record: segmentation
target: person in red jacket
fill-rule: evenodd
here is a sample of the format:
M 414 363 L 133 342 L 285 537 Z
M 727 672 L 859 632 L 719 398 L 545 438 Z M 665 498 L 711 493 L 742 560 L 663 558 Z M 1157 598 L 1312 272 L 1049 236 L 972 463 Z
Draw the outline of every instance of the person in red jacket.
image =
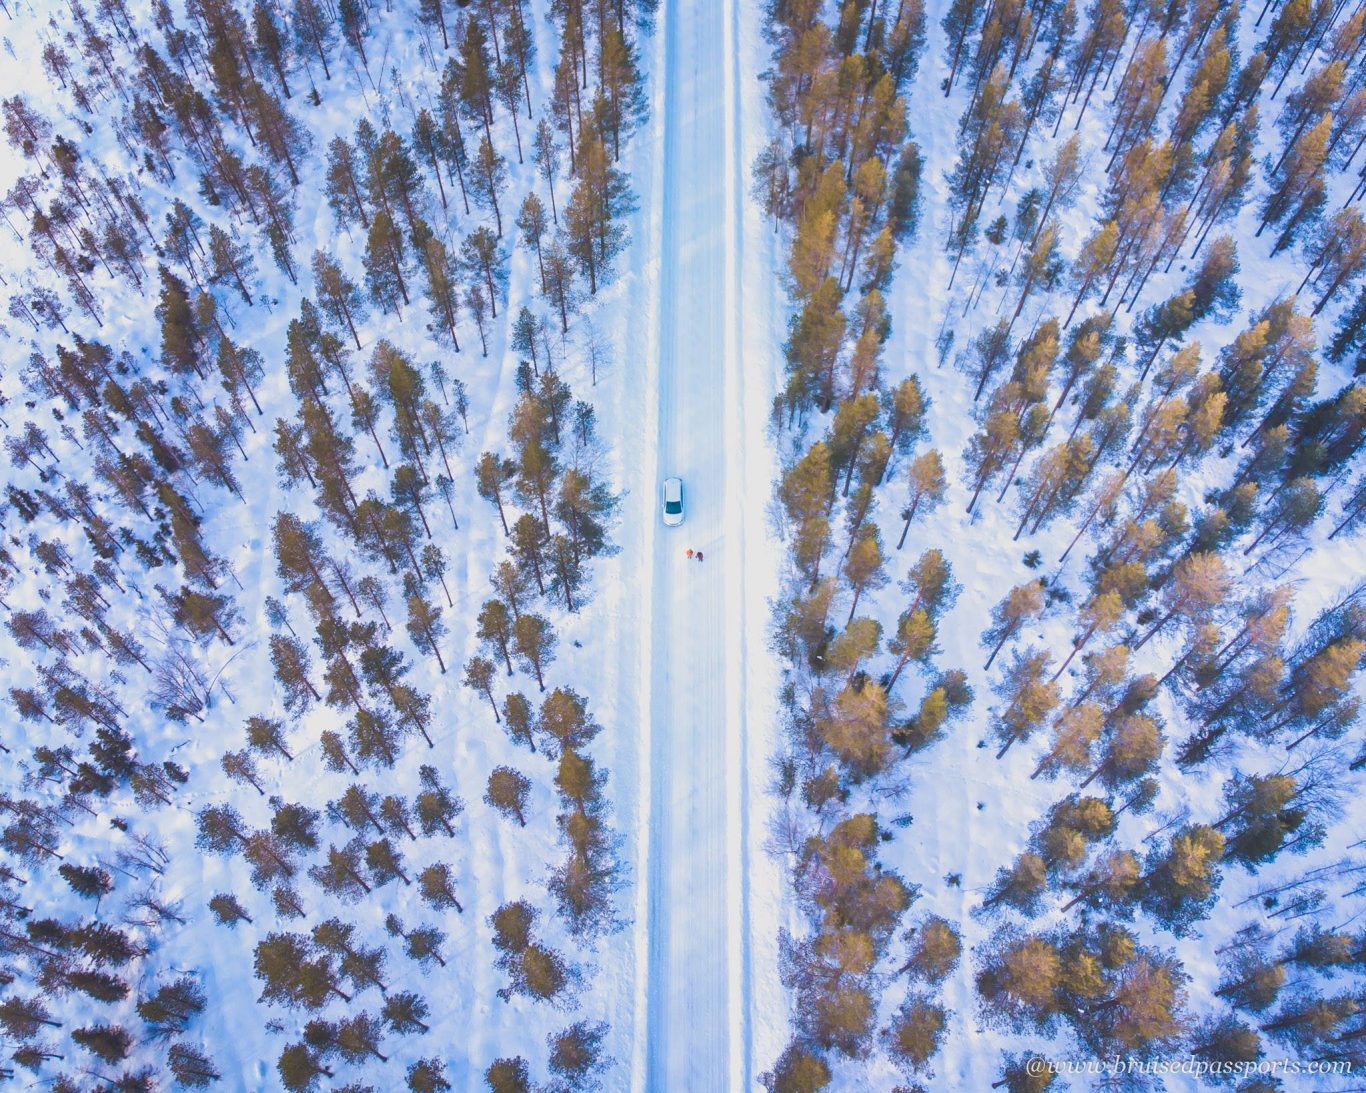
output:
M 688 548 L 686 551 L 687 558 L 691 560 L 694 556 L 694 552 L 692 548 Z

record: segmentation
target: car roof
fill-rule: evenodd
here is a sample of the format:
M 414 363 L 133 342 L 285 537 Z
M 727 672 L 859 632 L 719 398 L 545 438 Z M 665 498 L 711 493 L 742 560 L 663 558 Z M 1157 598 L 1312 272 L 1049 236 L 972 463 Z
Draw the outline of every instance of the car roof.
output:
M 667 496 L 672 499 L 681 497 L 682 480 L 677 477 L 670 477 L 664 481 L 664 488 Z

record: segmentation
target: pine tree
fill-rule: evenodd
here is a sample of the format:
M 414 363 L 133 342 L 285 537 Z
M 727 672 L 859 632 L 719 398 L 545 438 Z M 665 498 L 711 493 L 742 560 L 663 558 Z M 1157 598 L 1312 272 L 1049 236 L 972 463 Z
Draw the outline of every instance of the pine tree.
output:
M 98 1025 L 72 1030 L 71 1037 L 76 1043 L 105 1062 L 112 1065 L 125 1059 L 130 1054 L 133 1044 L 133 1037 L 122 1026 Z
M 387 997 L 382 1010 L 382 1018 L 390 1030 L 403 1034 L 414 1031 L 429 1032 L 431 1028 L 422 1020 L 429 1015 L 429 1008 L 423 997 L 411 992 L 398 992 Z
M 271 833 L 288 846 L 304 851 L 311 851 L 317 847 L 316 825 L 319 818 L 319 813 L 302 805 L 288 804 L 277 804 L 272 820 Z
M 1192 275 L 1183 291 L 1147 311 L 1140 322 L 1137 332 L 1137 341 L 1148 353 L 1139 377 L 1144 378 L 1161 349 L 1171 340 L 1179 341 L 1194 324 L 1210 316 L 1231 314 L 1239 301 L 1240 292 L 1235 278 L 1239 269 L 1235 245 L 1231 236 L 1223 235 L 1214 240 L 1197 271 Z
M 1045 224 L 1037 236 L 1019 274 L 1020 293 L 1006 331 L 1011 330 L 1033 292 L 1040 288 L 1047 290 L 1051 288 L 1061 274 L 1062 263 L 1057 254 L 1058 239 L 1056 223 L 1051 221 Z
M 496 234 L 498 240 L 502 238 L 503 230 L 499 197 L 507 185 L 506 161 L 495 149 L 488 136 L 481 138 L 476 153 L 469 187 L 478 202 L 492 209 L 495 214 Z
M 1180 937 L 1190 923 L 1205 915 L 1212 904 L 1219 881 L 1217 865 L 1225 849 L 1225 837 L 1211 826 L 1193 826 L 1176 835 L 1165 852 L 1155 851 L 1142 880 L 1143 905 Z
M 311 663 L 305 648 L 296 638 L 273 633 L 270 640 L 271 659 L 277 680 L 285 692 L 285 709 L 291 712 L 306 710 L 309 701 L 320 701 L 321 697 L 310 680 Z
M 998 934 L 985 954 L 976 979 L 977 988 L 991 1016 L 1013 1027 L 1042 1026 L 1051 1020 L 1061 1006 L 1062 965 L 1058 949 L 1045 939 L 1004 931 Z
M 439 1093 L 453 1088 L 452 1084 L 445 1077 L 445 1064 L 438 1058 L 424 1058 L 410 1065 L 406 1071 L 407 1087 L 415 1093 Z
M 567 205 L 565 226 L 567 249 L 580 273 L 588 278 L 590 295 L 595 295 L 599 284 L 610 280 L 614 261 L 627 244 L 626 232 L 620 221 L 632 208 L 630 188 L 623 174 L 610 164 L 602 140 L 591 134 L 584 142 L 579 155 L 578 182 Z
M 463 680 L 464 685 L 484 695 L 492 708 L 495 716 L 495 721 L 501 723 L 501 719 L 492 690 L 492 683 L 496 670 L 492 662 L 480 656 L 474 656 L 466 663 Z
M 834 473 L 844 479 L 841 495 L 847 497 L 862 446 L 870 436 L 878 416 L 878 401 L 876 395 L 869 394 L 847 399 L 841 402 L 832 425 L 828 443 Z
M 846 318 L 841 308 L 841 294 L 835 278 L 825 278 L 805 300 L 801 310 L 793 324 L 785 350 L 790 370 L 792 383 L 802 396 L 792 408 L 804 412 L 811 400 L 817 399 L 822 412 L 828 411 L 835 398 L 836 365 L 846 329 Z
M 58 867 L 58 872 L 75 893 L 85 899 L 95 899 L 97 908 L 102 898 L 114 889 L 114 882 L 110 873 L 103 868 L 79 866 L 71 863 L 64 863 Z
M 983 905 L 988 908 L 1003 903 L 1029 914 L 1037 913 L 1043 896 L 1047 889 L 1047 862 L 1037 853 L 1026 851 L 1018 856 L 1012 866 L 1000 868 Z
M 534 674 L 541 692 L 545 693 L 544 670 L 554 659 L 554 652 L 557 641 L 549 622 L 540 615 L 525 613 L 518 616 L 512 625 L 512 647 L 523 667 Z
M 481 20 L 473 19 L 467 21 L 464 36 L 460 44 L 459 85 L 459 96 L 462 111 L 467 118 L 477 119 L 485 128 L 485 140 L 492 140 L 491 129 L 493 121 L 493 91 L 492 60 L 488 53 L 485 29 Z
M 210 242 L 211 280 L 218 283 L 231 280 L 249 306 L 253 304 L 253 300 L 246 282 L 256 275 L 255 265 L 247 249 L 214 224 L 210 229 Z
M 903 547 L 911 525 L 918 512 L 928 513 L 934 511 L 943 501 L 947 486 L 942 459 L 938 451 L 933 449 L 913 459 L 908 469 L 908 476 L 910 484 L 910 502 L 901 514 L 905 522 L 897 546 L 898 551 Z
M 17 95 L 3 101 L 4 128 L 8 142 L 26 158 L 36 158 L 40 151 L 46 151 L 52 132 L 51 123 L 34 109 L 23 96 Z
M 1208 1062 L 1215 1060 L 1251 1062 L 1260 1056 L 1262 1050 L 1257 1033 L 1245 1023 L 1231 1016 L 1212 1018 L 1200 1023 L 1192 1032 L 1192 1051 L 1196 1058 Z
M 332 1076 L 333 1072 L 324 1065 L 312 1049 L 307 1044 L 299 1043 L 287 1046 L 282 1052 L 277 1061 L 277 1069 L 284 1087 L 291 1091 L 308 1091 L 314 1089 L 319 1078 L 323 1076 Z M 300 0 L 310 4 L 313 0 Z
M 188 1088 L 207 1088 L 213 1083 L 221 1079 L 221 1073 L 216 1070 L 214 1062 L 208 1054 L 193 1045 L 179 1043 L 171 1046 L 168 1052 L 168 1062 L 177 1083 Z
M 1099 284 L 1107 272 L 1113 269 L 1120 244 L 1119 225 L 1114 219 L 1106 221 L 1088 237 L 1071 269 L 1071 279 L 1077 290 L 1067 318 L 1063 325 L 1069 326 L 1078 308 Z
M 518 214 L 517 223 L 524 245 L 535 251 L 537 257 L 542 293 L 547 289 L 542 243 L 549 228 L 544 215 L 544 207 L 535 193 L 531 192 L 526 196 Z
M 1031 778 L 1047 773 L 1050 777 L 1059 772 L 1079 773 L 1090 768 L 1092 764 L 1092 749 L 1101 736 L 1104 726 L 1104 712 L 1098 704 L 1088 702 L 1073 705 L 1064 710 L 1055 723 L 1053 743 L 1049 751 L 1042 757 L 1032 773 Z
M 1356 280 L 1366 265 L 1366 223 L 1355 205 L 1336 212 L 1324 223 L 1309 246 L 1310 266 L 1300 286 L 1300 292 L 1312 281 L 1315 286 L 1326 285 L 1315 304 L 1311 314 L 1317 316 L 1331 299 L 1335 298 L 1342 289 Z
M 299 185 L 298 164 L 311 146 L 311 135 L 284 108 L 278 99 L 261 84 L 253 82 L 248 92 L 248 104 L 263 145 L 275 165 L 284 164 L 292 186 L 296 189 Z
M 330 845 L 323 862 L 309 868 L 309 876 L 326 891 L 348 902 L 353 902 L 365 895 L 369 895 L 373 889 L 362 871 L 362 862 L 364 847 L 358 837 L 342 848 Z M 330 981 L 326 986 L 329 993 L 334 990 Z
M 248 745 L 254 751 L 262 753 L 278 752 L 291 762 L 293 757 L 285 746 L 284 726 L 281 721 L 259 717 L 251 717 L 246 726 Z
M 525 1060 L 519 1057 L 501 1058 L 490 1064 L 485 1074 L 485 1081 L 492 1093 L 529 1093 L 532 1088 L 528 1065 Z
M 602 728 L 589 717 L 586 701 L 573 690 L 557 687 L 543 700 L 540 713 L 540 731 L 553 738 L 560 749 L 579 749 L 585 747 Z
M 403 273 L 403 248 L 398 232 L 387 211 L 381 208 L 375 210 L 368 233 L 365 260 L 366 278 L 372 301 L 386 313 L 391 309 L 401 313 L 400 300 L 404 306 L 410 302 Z
M 420 152 L 430 167 L 437 182 L 443 211 L 448 209 L 448 201 L 442 176 L 442 166 L 446 163 L 448 172 L 451 155 L 446 134 L 428 108 L 422 107 L 415 117 L 412 138 L 413 146 Z
M 245 921 L 251 924 L 252 920 L 235 896 L 225 893 L 218 893 L 209 900 L 209 906 L 218 921 L 229 926 L 234 926 L 237 921 Z
M 609 1027 L 601 1022 L 580 1021 L 561 1032 L 550 1034 L 546 1039 L 550 1049 L 549 1064 L 550 1070 L 574 1087 L 587 1084 L 593 1075 L 605 1068 L 607 1060 L 602 1057 L 602 1044 Z
M 909 569 L 906 580 L 899 586 L 910 599 L 905 610 L 912 612 L 923 609 L 935 622 L 954 603 L 961 588 L 953 579 L 951 567 L 941 551 L 933 548 L 925 551 Z
M 501 766 L 495 768 L 489 777 L 487 790 L 484 799 L 487 804 L 508 816 L 516 818 L 522 828 L 527 825 L 524 812 L 532 784 L 524 775 L 510 767 Z
M 17 1040 L 28 1040 L 38 1035 L 43 1027 L 61 1028 L 61 1022 L 52 1020 L 50 1012 L 44 1001 L 38 996 L 26 998 L 12 994 L 0 1003 L 0 1024 L 10 1036 Z
M 456 352 L 460 351 L 457 328 L 457 317 L 459 309 L 459 297 L 456 263 L 439 239 L 434 236 L 427 240 L 422 251 L 422 256 L 427 277 L 427 296 L 436 322 L 433 329 L 440 341 L 449 343 Z
M 364 40 L 369 31 L 369 9 L 358 0 L 339 0 L 338 11 L 343 39 L 360 57 L 363 66 L 368 73 L 368 59 L 364 47 Z
M 1345 531 L 1350 534 L 1360 527 L 1366 514 L 1366 474 L 1360 475 L 1351 486 L 1343 503 L 1342 516 L 1329 535 L 1330 539 Z
M 329 143 L 327 153 L 326 191 L 329 204 L 339 225 L 347 230 L 355 221 L 368 232 L 370 224 L 366 201 L 362 193 L 359 169 L 353 148 L 340 134 Z
M 463 810 L 463 802 L 440 783 L 436 770 L 425 764 L 420 770 L 424 788 L 416 798 L 416 815 L 424 835 L 430 836 L 441 830 L 449 836 L 455 835 L 451 823 Z M 401 798 L 389 797 L 381 804 L 381 810 L 391 831 L 401 830 L 411 838 L 416 838 L 409 822 L 407 807 Z
M 546 271 L 547 289 L 545 295 L 559 313 L 562 324 L 562 333 L 568 333 L 569 314 L 577 309 L 580 298 L 576 285 L 572 258 L 561 236 L 557 235 L 545 250 L 544 263 Z
M 1262 206 L 1258 238 L 1268 226 L 1285 225 L 1273 248 L 1273 254 L 1288 246 L 1304 223 L 1315 219 L 1326 199 L 1323 178 L 1323 168 L 1332 126 L 1332 114 L 1324 113 L 1320 119 L 1290 146 L 1284 160 L 1284 169 Z
M 1099 776 L 1107 787 L 1116 788 L 1147 774 L 1160 757 L 1164 747 L 1164 739 L 1159 727 L 1152 719 L 1140 714 L 1130 714 L 1119 719 L 1104 741 L 1101 761 L 1078 788 L 1084 788 Z
M 407 596 L 407 607 L 408 617 L 406 627 L 410 637 L 417 648 L 434 656 L 438 662 L 442 675 L 447 670 L 438 646 L 447 629 L 441 619 L 441 609 L 429 601 L 418 591 L 412 591 Z
M 998 759 L 1018 740 L 1025 740 L 1039 727 L 1060 702 L 1060 693 L 1056 683 L 1044 680 L 1044 674 L 1051 659 L 1047 652 L 1031 651 L 1017 654 L 997 689 L 1006 703 L 998 715 L 996 730 L 1003 743 L 997 754 Z
M 1138 649 L 1180 615 L 1189 620 L 1199 620 L 1221 605 L 1229 590 L 1229 579 L 1222 558 L 1216 554 L 1192 554 L 1177 562 L 1173 569 L 1170 583 L 1163 590 L 1164 610 L 1134 648 Z
M 376 887 L 381 887 L 391 881 L 396 877 L 402 880 L 405 886 L 411 885 L 411 880 L 404 871 L 401 853 L 388 838 L 381 838 L 365 847 L 365 862 Z
M 993 624 L 982 635 L 982 646 L 992 650 L 983 669 L 989 669 L 996 656 L 1008 641 L 1018 633 L 1026 623 L 1042 615 L 1045 605 L 1043 580 L 1034 580 L 1015 587 L 992 610 Z
M 343 1020 L 338 1027 L 336 1039 L 336 1047 L 344 1057 L 354 1065 L 360 1063 L 370 1056 L 384 1062 L 388 1058 L 377 1049 L 383 1035 L 383 1027 L 374 1017 L 367 1013 L 362 1013 Z
M 498 301 L 505 292 L 508 275 L 506 254 L 500 248 L 497 237 L 485 227 L 481 227 L 466 237 L 462 243 L 460 261 L 462 267 L 468 276 L 481 279 L 487 292 L 485 298 L 489 302 L 494 319 L 498 317 Z
M 936 627 L 924 607 L 903 612 L 899 619 L 895 636 L 888 641 L 888 652 L 897 657 L 896 665 L 887 684 L 889 690 L 893 687 L 906 665 L 913 661 L 928 669 L 929 658 L 938 650 L 934 643 Z
M 425 868 L 418 876 L 418 886 L 423 900 L 432 906 L 441 909 L 454 906 L 458 913 L 463 913 L 463 909 L 456 895 L 451 867 L 443 863 L 436 863 Z
M 317 251 L 311 261 L 319 303 L 325 314 L 339 327 L 344 325 L 351 334 L 357 349 L 362 348 L 355 324 L 366 317 L 363 298 L 354 283 L 349 279 L 336 262 L 322 251 Z
M 775 1064 L 773 1072 L 760 1076 L 766 1087 L 776 1093 L 813 1093 L 827 1086 L 831 1080 L 831 1072 L 825 1060 L 814 1050 L 794 1040 L 784 1051 Z
M 476 464 L 475 470 L 477 491 L 482 498 L 495 504 L 498 511 L 505 535 L 510 535 L 503 500 L 504 490 L 516 475 L 516 466 L 511 459 L 500 458 L 489 452 L 484 452 Z
M 645 113 L 644 97 L 641 93 L 641 77 L 632 46 L 618 25 L 608 25 L 601 36 L 599 64 L 602 89 L 605 93 L 605 125 L 610 127 L 614 161 L 619 160 L 621 139 L 624 133 L 628 134 Z
M 920 926 L 907 934 L 911 947 L 905 963 L 900 970 L 931 984 L 941 983 L 958 965 L 962 950 L 962 943 L 958 930 L 946 919 L 936 915 L 929 915 Z

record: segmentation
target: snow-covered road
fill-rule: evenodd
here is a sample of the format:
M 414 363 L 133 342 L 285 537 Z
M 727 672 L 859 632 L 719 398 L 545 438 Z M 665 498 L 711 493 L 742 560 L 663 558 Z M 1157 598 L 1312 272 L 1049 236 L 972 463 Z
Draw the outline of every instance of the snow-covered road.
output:
M 743 719 L 734 639 L 744 628 L 744 596 L 736 594 L 744 533 L 738 429 L 739 371 L 737 328 L 738 162 L 732 0 L 666 0 L 663 17 L 665 38 L 657 454 L 659 476 L 678 475 L 684 480 L 687 521 L 682 528 L 657 530 L 652 562 L 650 680 L 650 827 L 648 852 L 646 1087 L 652 1090 L 718 1090 L 743 1087 L 749 1077 L 745 906 L 742 898 L 741 803 L 743 751 L 735 746 Z M 685 557 L 688 547 L 705 554 L 702 562 Z

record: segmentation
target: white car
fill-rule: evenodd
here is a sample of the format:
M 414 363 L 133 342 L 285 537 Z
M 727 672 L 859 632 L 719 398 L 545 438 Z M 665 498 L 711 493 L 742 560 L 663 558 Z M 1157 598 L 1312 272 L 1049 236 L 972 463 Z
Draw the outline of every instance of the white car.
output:
M 664 480 L 662 489 L 663 499 L 663 522 L 666 526 L 673 527 L 680 526 L 684 521 L 682 480 L 677 477 L 671 477 Z

